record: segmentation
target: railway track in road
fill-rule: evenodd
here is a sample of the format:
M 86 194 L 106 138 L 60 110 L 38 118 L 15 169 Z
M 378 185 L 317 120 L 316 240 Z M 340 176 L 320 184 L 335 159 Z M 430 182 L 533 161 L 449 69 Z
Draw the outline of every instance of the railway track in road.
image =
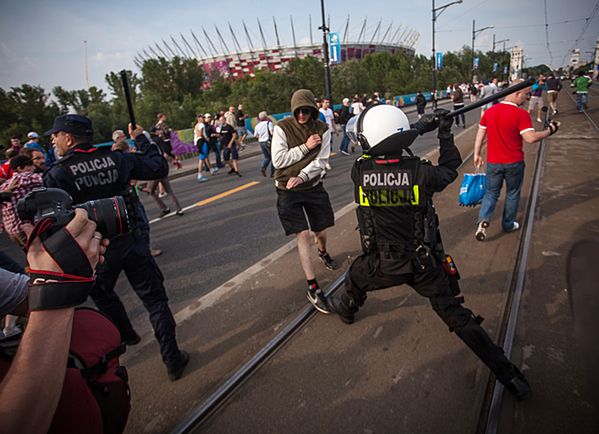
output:
M 220 408 L 224 406 L 242 384 L 259 371 L 266 361 L 273 357 L 280 348 L 292 341 L 297 332 L 307 325 L 315 315 L 316 311 L 312 305 L 308 304 L 300 313 L 271 340 L 259 350 L 239 369 L 228 378 L 172 432 L 179 434 L 194 432 L 198 429 Z M 500 340 L 509 358 L 517 328 L 517 318 L 524 282 L 529 246 L 531 242 L 535 208 L 539 189 L 540 176 L 546 145 L 542 143 L 539 148 L 531 192 L 526 208 L 526 217 L 518 249 L 517 259 L 511 275 L 511 287 L 504 310 L 501 323 Z M 489 376 L 489 383 L 482 403 L 477 431 L 492 434 L 496 432 L 503 403 L 504 387 Z M 325 291 L 328 296 L 337 290 L 344 282 L 345 272 L 327 287 Z M 468 162 L 472 153 L 464 159 L 463 165 Z

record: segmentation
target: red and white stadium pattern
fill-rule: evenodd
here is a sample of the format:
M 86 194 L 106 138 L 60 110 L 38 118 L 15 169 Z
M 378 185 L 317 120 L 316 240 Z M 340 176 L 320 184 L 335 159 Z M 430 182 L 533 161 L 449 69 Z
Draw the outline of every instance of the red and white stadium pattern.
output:
M 139 52 L 133 60 L 140 69 L 144 61 L 150 58 L 162 57 L 170 59 L 176 56 L 197 59 L 203 67 L 207 80 L 214 71 L 226 77 L 238 78 L 246 76 L 253 76 L 258 69 L 276 71 L 285 67 L 291 60 L 310 56 L 323 59 L 323 47 L 321 43 L 314 43 L 310 31 L 310 43 L 295 44 L 295 35 L 291 45 L 280 45 L 276 22 L 273 17 L 277 45 L 271 47 L 267 46 L 262 27 L 258 19 L 258 25 L 262 41 L 262 48 L 256 48 L 244 22 L 243 26 L 247 40 L 247 48 L 242 48 L 230 24 L 229 28 L 231 35 L 229 43 L 235 48 L 231 50 L 219 30 L 215 27 L 217 35 L 216 39 L 222 50 L 218 50 L 209 35 L 202 26 L 203 38 L 198 38 L 192 30 L 187 38 L 181 33 L 179 41 L 170 35 L 172 46 L 162 39 L 162 45 L 156 43 Z M 366 27 L 366 19 L 364 20 L 358 37 L 351 39 L 348 17 L 346 21 L 341 44 L 341 62 L 353 59 L 362 59 L 365 55 L 376 52 L 403 53 L 412 56 L 415 52 L 414 48 L 420 34 L 416 31 L 398 24 L 393 30 L 393 22 L 382 27 L 382 18 L 371 32 Z M 291 20 L 291 30 L 294 36 L 293 21 Z

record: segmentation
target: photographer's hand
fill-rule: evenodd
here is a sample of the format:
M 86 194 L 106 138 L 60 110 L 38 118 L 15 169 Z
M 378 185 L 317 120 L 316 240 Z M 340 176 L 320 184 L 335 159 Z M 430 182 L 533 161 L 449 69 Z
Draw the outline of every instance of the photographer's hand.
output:
M 108 239 L 102 239 L 100 233 L 95 231 L 96 227 L 96 223 L 89 219 L 85 210 L 77 208 L 75 211 L 75 217 L 67 224 L 66 229 L 79 245 L 88 258 L 91 266 L 95 269 L 97 263 L 101 263 L 105 260 L 103 256 L 109 244 Z M 46 251 L 38 238 L 31 242 L 27 257 L 29 265 L 31 269 L 55 272 L 62 272 L 58 265 Z M 20 226 L 29 237 L 33 228 L 31 224 L 25 224 Z
M 36 310 L 32 311 L 17 353 L 8 372 L 0 385 L 0 400 L 3 404 L 0 410 L 0 432 L 19 432 L 44 433 L 48 431 L 56 410 L 64 384 L 74 311 L 72 306 L 45 310 Z M 85 254 L 93 268 L 101 262 L 109 240 L 101 240 L 101 235 L 95 231 L 96 224 L 88 219 L 86 211 L 76 208 L 75 216 L 65 228 Z M 29 242 L 28 260 L 31 267 L 49 273 L 61 273 L 60 267 L 45 250 L 40 240 L 37 238 Z M 34 228 L 30 225 L 23 225 L 23 229 L 30 235 Z

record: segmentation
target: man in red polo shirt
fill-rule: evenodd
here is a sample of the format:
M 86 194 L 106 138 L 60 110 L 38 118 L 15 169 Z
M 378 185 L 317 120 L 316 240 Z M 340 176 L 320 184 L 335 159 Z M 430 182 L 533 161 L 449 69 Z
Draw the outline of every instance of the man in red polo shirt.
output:
M 477 240 L 482 241 L 486 238 L 486 230 L 489 226 L 490 219 L 494 211 L 504 180 L 506 184 L 506 194 L 502 222 L 502 228 L 504 232 L 510 232 L 518 230 L 520 226 L 516 219 L 525 165 L 524 161 L 523 140 L 530 144 L 535 143 L 555 133 L 558 129 L 559 123 L 552 121 L 544 131 L 535 131 L 532 125 L 531 119 L 527 111 L 519 107 L 530 98 L 531 87 L 507 95 L 501 103 L 494 105 L 484 112 L 479 125 L 474 148 L 474 164 L 479 169 L 484 163 L 481 153 L 483 141 L 487 137 L 487 189 L 483 199 L 477 223 L 477 227 L 475 235 Z M 514 84 L 523 81 L 518 79 Z

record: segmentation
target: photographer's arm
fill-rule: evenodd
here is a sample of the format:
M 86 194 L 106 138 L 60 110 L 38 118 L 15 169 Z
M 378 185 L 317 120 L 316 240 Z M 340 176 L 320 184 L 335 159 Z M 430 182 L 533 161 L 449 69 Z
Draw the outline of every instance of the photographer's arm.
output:
M 74 311 L 73 307 L 53 310 L 39 310 L 31 312 L 26 330 L 10 369 L 0 385 L 0 432 L 47 433 L 59 401 L 64 381 Z M 100 259 L 107 245 L 107 240 L 101 241 L 94 237 L 96 224 L 88 219 L 85 211 L 77 209 L 75 218 L 65 227 L 79 245 L 89 260 L 93 268 Z M 28 261 L 32 269 L 43 270 L 49 272 L 63 272 L 45 250 L 37 238 L 31 244 L 28 254 Z

